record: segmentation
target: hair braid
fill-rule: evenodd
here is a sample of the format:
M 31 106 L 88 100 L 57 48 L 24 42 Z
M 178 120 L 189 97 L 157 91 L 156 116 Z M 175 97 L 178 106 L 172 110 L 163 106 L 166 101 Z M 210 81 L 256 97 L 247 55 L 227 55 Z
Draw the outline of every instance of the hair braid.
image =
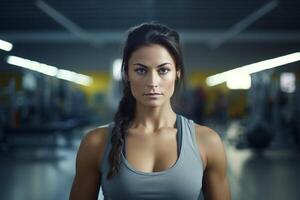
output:
M 126 84 L 123 90 L 123 96 L 119 104 L 119 106 L 118 110 L 115 115 L 114 119 L 115 125 L 113 129 L 112 130 L 112 136 L 111 141 L 112 145 L 112 149 L 109 154 L 109 160 L 111 167 L 108 173 L 107 178 L 109 179 L 113 177 L 114 175 L 118 173 L 119 169 L 121 151 L 123 147 L 124 144 L 125 134 L 128 127 L 133 118 L 135 109 L 135 100 L 131 93 L 129 84 Z

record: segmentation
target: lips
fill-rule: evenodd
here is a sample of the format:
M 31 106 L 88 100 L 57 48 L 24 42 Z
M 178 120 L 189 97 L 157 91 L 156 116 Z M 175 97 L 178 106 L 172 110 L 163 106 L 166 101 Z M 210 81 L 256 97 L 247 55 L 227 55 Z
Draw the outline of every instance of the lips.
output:
M 145 93 L 144 95 L 150 96 L 151 95 L 162 95 L 162 93 Z

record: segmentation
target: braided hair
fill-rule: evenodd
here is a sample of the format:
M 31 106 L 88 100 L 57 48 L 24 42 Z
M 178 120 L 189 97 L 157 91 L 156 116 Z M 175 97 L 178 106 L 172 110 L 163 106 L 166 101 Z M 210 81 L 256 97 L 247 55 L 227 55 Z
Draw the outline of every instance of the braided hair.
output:
M 164 25 L 154 22 L 150 22 L 146 23 L 143 23 L 138 26 L 133 27 L 129 29 L 123 52 L 123 58 L 121 70 L 122 70 L 122 86 L 123 95 L 121 99 L 116 113 L 114 117 L 114 126 L 112 130 L 112 134 L 111 141 L 112 147 L 109 153 L 109 171 L 106 179 L 110 179 L 119 172 L 119 170 L 121 159 L 121 153 L 124 143 L 126 131 L 134 117 L 136 106 L 136 101 L 131 92 L 130 84 L 126 77 L 128 72 L 128 62 L 132 53 L 140 47 L 144 46 L 148 46 L 152 44 L 158 44 L 166 48 L 174 60 L 175 61 L 176 71 L 180 70 L 181 76 L 176 78 L 175 85 L 175 91 L 171 98 L 171 106 L 176 107 L 178 95 L 179 93 L 178 89 L 180 86 L 184 86 L 184 69 L 181 49 L 179 39 L 179 34 L 175 31 Z

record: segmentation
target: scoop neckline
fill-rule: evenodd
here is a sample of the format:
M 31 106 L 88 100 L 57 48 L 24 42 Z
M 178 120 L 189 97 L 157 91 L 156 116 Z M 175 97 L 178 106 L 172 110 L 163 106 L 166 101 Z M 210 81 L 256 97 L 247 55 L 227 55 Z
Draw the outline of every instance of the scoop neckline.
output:
M 137 169 L 133 166 L 132 166 L 124 155 L 122 149 L 121 152 L 122 159 L 124 162 L 126 167 L 132 171 L 137 174 L 149 176 L 158 175 L 164 174 L 169 172 L 175 169 L 179 164 L 182 158 L 184 144 L 183 139 L 184 135 L 182 131 L 182 117 L 178 114 L 176 114 L 176 122 L 177 134 L 180 134 L 181 139 L 179 144 L 180 146 L 180 150 L 179 155 L 175 163 L 169 168 L 161 171 L 155 172 L 144 172 Z

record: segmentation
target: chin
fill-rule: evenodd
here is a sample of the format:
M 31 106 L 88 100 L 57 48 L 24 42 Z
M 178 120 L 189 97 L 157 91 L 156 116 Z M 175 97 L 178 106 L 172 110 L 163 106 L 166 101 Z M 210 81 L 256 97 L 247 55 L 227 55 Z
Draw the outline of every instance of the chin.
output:
M 159 102 L 143 102 L 141 103 L 143 106 L 150 107 L 160 107 L 162 104 Z
M 161 99 L 162 100 L 152 101 L 142 101 L 142 105 L 146 106 L 147 107 L 154 107 L 152 108 L 158 107 L 162 107 L 166 102 L 165 101 Z
M 155 104 L 154 103 L 146 105 L 148 107 L 155 108 L 163 106 L 160 104 Z

